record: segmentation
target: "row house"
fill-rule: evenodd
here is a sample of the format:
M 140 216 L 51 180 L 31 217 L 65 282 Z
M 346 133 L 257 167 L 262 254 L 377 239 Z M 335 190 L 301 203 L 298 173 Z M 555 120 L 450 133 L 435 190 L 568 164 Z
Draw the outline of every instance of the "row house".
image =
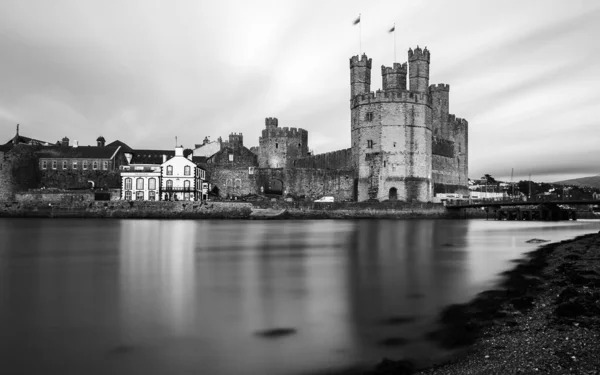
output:
M 190 153 L 189 157 L 184 157 L 183 147 L 176 147 L 174 153 L 164 152 L 156 150 L 143 150 L 133 151 L 130 155 L 126 155 L 127 159 L 131 161 L 130 165 L 121 167 L 121 199 L 128 200 L 159 200 L 168 201 L 172 200 L 183 201 L 194 201 L 201 200 L 203 196 L 203 187 L 206 192 L 206 171 L 194 162 Z M 151 164 L 143 162 L 156 159 L 156 155 L 162 153 L 162 164 Z
M 97 146 L 81 146 L 75 141 L 73 145 L 69 145 L 69 139 L 64 137 L 60 146 L 51 146 L 45 147 L 37 152 L 39 159 L 39 169 L 43 171 L 48 170 L 52 170 L 95 171 L 110 171 L 118 169 L 120 165 L 125 163 L 125 159 L 121 155 L 121 146 L 114 147 L 104 146 L 104 138 L 99 136 Z

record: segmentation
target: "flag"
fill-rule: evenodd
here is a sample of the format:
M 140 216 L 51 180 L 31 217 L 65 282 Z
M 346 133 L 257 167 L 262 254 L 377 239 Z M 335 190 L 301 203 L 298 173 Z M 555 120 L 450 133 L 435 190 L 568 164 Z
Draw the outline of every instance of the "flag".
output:
M 354 19 L 353 25 L 357 25 L 356 24 L 360 23 L 360 13 L 358 17 L 355 21 Z
M 389 33 L 391 33 L 395 31 L 395 24 L 390 30 L 389 28 Z

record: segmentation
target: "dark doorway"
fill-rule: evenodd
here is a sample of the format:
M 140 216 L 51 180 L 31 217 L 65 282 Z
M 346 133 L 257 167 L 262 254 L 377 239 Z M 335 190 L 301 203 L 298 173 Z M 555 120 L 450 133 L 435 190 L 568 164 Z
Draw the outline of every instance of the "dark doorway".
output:
M 271 179 L 269 182 L 268 186 L 265 187 L 265 194 L 283 195 L 283 183 L 281 180 L 277 179 Z
M 389 200 L 392 201 L 396 201 L 398 197 L 397 196 L 397 189 L 395 187 L 391 187 L 389 191 Z

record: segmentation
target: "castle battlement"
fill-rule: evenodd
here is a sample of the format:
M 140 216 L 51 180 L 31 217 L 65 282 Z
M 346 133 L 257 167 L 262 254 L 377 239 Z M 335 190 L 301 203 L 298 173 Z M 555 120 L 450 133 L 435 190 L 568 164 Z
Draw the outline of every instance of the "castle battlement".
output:
M 368 58 L 366 54 L 362 54 L 360 60 L 358 55 L 350 57 L 350 68 L 357 67 L 366 67 L 370 69 L 371 69 L 372 63 L 372 59 Z
M 441 83 L 438 84 L 434 84 L 429 86 L 429 90 L 432 91 L 449 91 L 450 89 L 450 85 Z
M 398 102 L 400 103 L 404 102 L 409 103 L 423 104 L 430 105 L 431 101 L 429 95 L 422 93 L 411 92 L 411 91 L 392 92 L 377 90 L 376 92 L 372 92 L 365 94 L 358 95 L 351 100 L 351 108 L 354 108 L 358 106 L 367 104 L 386 103 Z
M 467 120 L 460 118 L 457 117 L 453 114 L 449 114 L 451 115 L 448 115 L 448 123 L 455 126 L 468 126 L 468 124 Z
M 265 118 L 265 123 L 266 127 L 271 127 L 269 126 L 276 127 L 278 126 L 278 119 L 274 117 L 273 118 L 269 117 L 267 118 Z
M 430 60 L 430 53 L 427 49 L 426 46 L 422 51 L 418 45 L 414 51 L 410 47 L 408 51 L 408 56 L 409 62 L 417 60 L 423 60 L 428 62 L 429 64 Z
M 279 138 L 301 138 L 307 136 L 308 132 L 304 129 L 292 127 L 293 128 L 286 127 L 281 128 L 276 128 L 264 129 L 262 132 L 262 136 L 258 139 Z
M 393 67 L 385 67 L 383 64 L 381 68 L 382 75 L 393 74 L 406 74 L 408 70 L 408 66 L 407 63 L 401 63 L 403 64 L 397 63 L 393 63 Z

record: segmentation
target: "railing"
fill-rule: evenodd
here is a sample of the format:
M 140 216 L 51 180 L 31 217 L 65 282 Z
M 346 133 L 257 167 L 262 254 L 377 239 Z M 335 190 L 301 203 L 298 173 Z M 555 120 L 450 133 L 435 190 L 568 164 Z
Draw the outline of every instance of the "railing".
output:
M 192 187 L 166 187 L 161 190 L 164 192 L 197 192 L 202 191 L 199 189 L 197 190 Z

